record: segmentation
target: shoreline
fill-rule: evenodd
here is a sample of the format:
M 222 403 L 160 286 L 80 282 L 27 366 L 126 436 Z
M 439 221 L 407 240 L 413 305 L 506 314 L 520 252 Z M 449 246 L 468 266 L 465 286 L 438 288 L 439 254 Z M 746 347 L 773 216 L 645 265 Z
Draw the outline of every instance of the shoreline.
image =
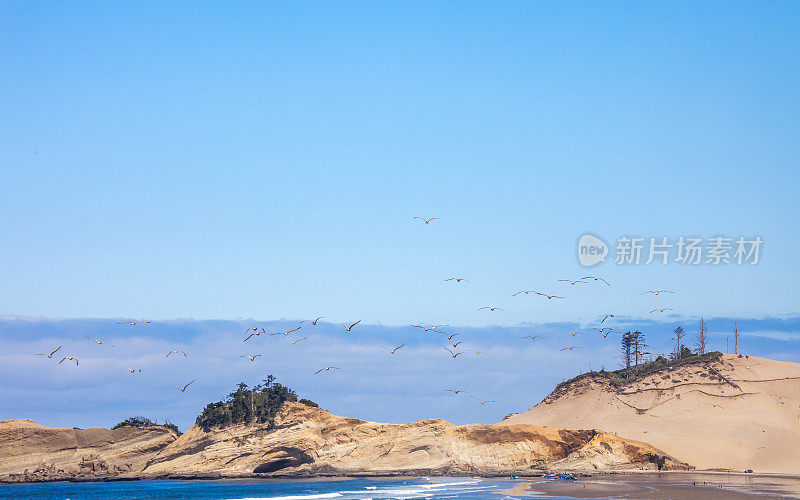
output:
M 14 484 L 31 484 L 60 482 L 67 483 L 98 483 L 128 481 L 151 481 L 158 480 L 181 481 L 241 481 L 252 480 L 281 482 L 298 481 L 344 481 L 352 479 L 406 479 L 424 477 L 439 477 L 518 480 L 527 484 L 530 480 L 540 479 L 546 482 L 545 475 L 564 473 L 570 474 L 579 479 L 576 483 L 586 479 L 612 479 L 616 476 L 631 478 L 638 476 L 646 478 L 673 476 L 700 476 L 735 477 L 745 479 L 800 480 L 800 473 L 782 472 L 764 472 L 746 473 L 742 471 L 698 470 L 693 471 L 675 470 L 664 471 L 652 470 L 606 470 L 578 471 L 570 470 L 529 473 L 518 472 L 513 474 L 488 474 L 460 473 L 456 471 L 444 472 L 420 470 L 421 471 L 375 472 L 296 474 L 282 475 L 260 474 L 238 474 L 234 475 L 215 473 L 177 474 L 155 475 L 136 475 L 80 476 L 45 478 L 25 481 L 9 480 L 9 478 L 0 478 L 0 486 Z M 558 484 L 563 483 L 557 481 L 551 483 Z

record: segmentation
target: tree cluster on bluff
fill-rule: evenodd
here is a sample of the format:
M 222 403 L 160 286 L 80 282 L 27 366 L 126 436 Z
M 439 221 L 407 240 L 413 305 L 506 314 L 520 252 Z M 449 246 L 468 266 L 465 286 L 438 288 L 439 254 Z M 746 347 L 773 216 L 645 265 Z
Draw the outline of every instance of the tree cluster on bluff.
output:
M 298 402 L 311 406 L 318 407 L 316 403 L 306 399 L 299 399 L 293 390 L 276 382 L 274 375 L 268 375 L 264 382 L 251 388 L 243 382 L 238 384 L 237 388 L 227 396 L 225 400 L 207 404 L 196 420 L 196 424 L 207 431 L 213 428 L 240 423 L 267 423 L 270 429 L 274 426 L 274 419 L 284 402 Z

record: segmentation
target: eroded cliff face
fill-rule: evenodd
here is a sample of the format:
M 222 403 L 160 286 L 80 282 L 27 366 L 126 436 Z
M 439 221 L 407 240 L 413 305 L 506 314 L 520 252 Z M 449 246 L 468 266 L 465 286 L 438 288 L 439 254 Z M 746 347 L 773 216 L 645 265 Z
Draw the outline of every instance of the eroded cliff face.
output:
M 141 471 L 149 460 L 178 437 L 174 431 L 160 427 L 138 428 L 128 427 L 112 430 L 99 428 L 77 429 L 49 428 L 28 420 L 11 420 L 0 422 L 0 481 L 42 481 L 76 479 L 100 479 L 127 476 Z
M 322 474 L 480 474 L 489 475 L 526 474 L 549 470 L 640 469 L 683 469 L 687 466 L 644 443 L 628 440 L 597 430 L 560 430 L 528 424 L 457 425 L 441 420 L 428 420 L 407 424 L 383 424 L 336 416 L 323 410 L 296 403 L 286 403 L 279 413 L 273 429 L 257 425 L 238 425 L 207 431 L 195 426 L 149 460 L 141 474 L 150 477 L 181 477 L 197 475 L 243 476 L 255 474 L 296 476 Z

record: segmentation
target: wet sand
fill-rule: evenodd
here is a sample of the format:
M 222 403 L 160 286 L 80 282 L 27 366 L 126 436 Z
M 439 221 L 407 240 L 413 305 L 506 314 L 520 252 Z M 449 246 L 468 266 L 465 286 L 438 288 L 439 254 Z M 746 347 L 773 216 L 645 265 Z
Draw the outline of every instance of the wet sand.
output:
M 737 499 L 769 496 L 773 497 L 800 498 L 800 477 L 789 475 L 761 475 L 733 473 L 665 472 L 641 474 L 634 473 L 614 474 L 595 474 L 590 477 L 578 477 L 576 481 L 553 481 L 542 479 L 534 479 L 522 482 L 512 489 L 502 492 L 514 496 L 549 496 L 581 498 L 661 499 Z

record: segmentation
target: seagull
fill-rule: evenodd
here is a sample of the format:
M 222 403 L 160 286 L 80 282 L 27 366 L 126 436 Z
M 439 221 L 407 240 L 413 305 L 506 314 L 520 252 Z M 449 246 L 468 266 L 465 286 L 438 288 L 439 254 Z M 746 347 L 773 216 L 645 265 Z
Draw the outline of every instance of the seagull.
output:
M 69 357 L 65 357 L 60 360 L 59 363 L 60 365 L 63 361 L 68 360 L 75 361 L 77 367 L 79 363 L 79 362 L 78 358 L 70 356 Z
M 458 355 L 463 354 L 467 351 L 454 353 L 451 349 L 450 349 L 446 347 L 443 347 L 450 353 L 451 357 L 455 359 Z
M 452 392 L 455 394 L 453 395 L 458 395 L 460 393 L 470 394 L 467 391 L 463 390 L 457 390 L 449 389 L 445 391 L 448 392 Z
M 663 312 L 667 310 L 673 310 L 673 308 L 662 308 L 660 309 L 655 309 L 650 311 L 650 313 L 659 312 Z
M 571 336 L 575 337 L 576 335 L 581 334 L 583 333 L 579 331 L 577 331 L 572 333 L 571 332 Z
M 480 351 L 474 350 L 469 350 L 464 352 L 473 352 L 477 355 L 481 354 L 480 353 Z
M 528 338 L 532 340 L 535 340 L 536 338 L 540 338 L 540 336 L 525 336 L 521 338 L 524 339 Z
M 462 343 L 464 342 L 460 341 L 456 343 L 452 343 L 451 341 L 451 344 L 455 350 L 456 347 Z
M 675 293 L 674 291 L 664 290 L 650 290 L 652 291 L 647 291 L 640 294 L 645 294 L 652 293 L 652 294 L 657 296 L 658 295 L 661 293 Z
M 59 350 L 60 350 L 62 346 L 60 344 L 60 346 L 49 354 L 39 353 L 35 354 L 37 355 L 46 356 L 48 359 L 52 359 L 53 354 L 54 354 Z
M 615 317 L 615 315 L 613 314 L 607 314 L 601 321 L 601 323 L 605 321 L 607 318 L 611 317 Z
M 514 296 L 525 293 L 526 295 L 530 293 L 539 293 L 533 290 L 521 290 L 517 292 L 511 295 Z
M 85 337 L 88 339 L 90 339 L 96 342 L 96 344 L 100 345 L 105 343 L 105 342 L 95 338 L 89 337 Z M 115 347 L 114 345 L 108 344 L 111 347 Z
M 352 328 L 358 324 L 362 320 L 359 320 L 349 326 L 343 323 L 340 323 L 340 325 L 344 327 L 346 331 L 350 332 Z
M 421 217 L 414 217 L 414 219 L 418 219 L 423 221 L 426 225 L 430 223 L 432 220 L 436 220 L 440 218 L 436 217 L 434 217 L 427 219 L 425 219 Z
M 441 325 L 437 325 L 429 327 L 428 327 L 421 325 L 412 325 L 410 326 L 419 328 L 423 329 L 426 332 L 432 331 L 434 332 L 438 332 L 438 330 L 437 329 L 441 327 L 445 327 L 450 325 L 443 324 Z M 440 332 L 438 333 L 443 333 L 445 332 Z
M 605 283 L 606 285 L 611 286 L 607 281 L 602 278 L 594 276 L 588 276 L 580 278 L 581 280 L 592 279 L 596 281 L 601 281 Z
M 304 320 L 300 322 L 308 322 L 315 326 L 316 326 L 318 321 L 323 318 L 325 317 L 323 316 L 321 316 L 312 321 L 310 320 Z
M 137 372 L 141 373 L 142 371 L 141 369 L 137 368 L 128 368 L 128 371 L 132 374 L 136 372 Z
M 547 297 L 548 300 L 555 298 L 563 299 L 564 297 L 552 295 L 548 295 L 540 292 L 533 292 L 536 293 L 538 295 Z
M 299 340 L 290 341 L 292 345 L 294 345 L 299 342 L 307 339 L 307 337 L 303 337 L 305 338 L 297 339 Z
M 147 324 L 151 322 L 149 321 L 140 321 L 138 322 L 119 322 L 116 324 L 127 324 L 133 326 L 139 324 Z
M 176 354 L 181 353 L 186 357 L 187 357 L 186 353 L 184 351 L 175 349 L 167 353 L 168 354 L 164 357 L 167 357 L 172 354 L 174 353 Z
M 171 386 L 178 389 L 182 392 L 185 392 L 189 385 L 190 385 L 196 380 L 192 380 L 192 381 L 188 383 L 184 386 L 182 388 L 178 386 Z
M 260 328 L 261 332 L 261 333 L 265 333 L 265 331 L 263 327 L 255 326 L 257 327 L 253 327 L 246 329 L 244 333 L 253 332 L 257 332 Z
M 446 337 L 447 336 L 448 341 L 452 341 L 452 338 L 458 335 L 460 335 L 458 332 L 448 336 L 445 332 Z M 442 333 L 444 333 L 443 331 Z
M 271 333 L 270 335 L 274 336 L 279 335 L 283 335 L 287 336 L 291 333 L 300 329 L 301 329 L 302 326 L 298 326 L 297 328 L 284 332 L 279 332 Z
M 391 354 L 396 354 L 394 353 L 405 345 L 403 344 L 393 349 L 388 349 L 390 348 L 383 346 L 379 346 L 387 350 Z
M 478 310 L 482 310 L 487 309 L 493 312 L 494 310 L 504 311 L 504 309 L 497 307 L 492 307 L 486 306 L 478 309 Z
M 492 400 L 485 400 L 487 401 L 483 401 L 479 404 L 483 405 L 487 403 L 496 403 L 496 401 Z
M 328 371 L 332 369 L 336 369 L 338 370 L 339 368 L 333 366 L 329 366 L 321 369 L 315 372 L 314 375 L 324 371 Z
M 262 356 L 259 354 L 253 356 L 245 355 L 240 356 L 240 357 L 244 357 L 248 358 L 252 363 L 255 359 L 256 358 Z
M 260 336 L 262 333 L 266 333 L 264 329 L 262 328 L 261 327 L 261 332 L 257 331 L 253 333 L 251 333 L 248 337 L 244 339 L 244 342 L 248 341 L 251 337 L 256 336 Z
M 560 350 L 563 351 L 568 350 L 572 351 L 574 349 L 579 349 L 581 348 L 577 346 L 574 346 L 570 347 L 565 347 Z
M 570 284 L 570 285 L 574 285 L 577 283 L 586 283 L 585 281 L 579 280 L 571 281 L 573 280 L 564 279 L 560 279 L 557 281 L 562 282 L 566 282 Z
M 468 283 L 470 281 L 464 278 L 454 277 L 451 278 L 446 279 L 443 281 L 449 281 L 454 280 L 458 283 L 462 282 L 463 281 Z

